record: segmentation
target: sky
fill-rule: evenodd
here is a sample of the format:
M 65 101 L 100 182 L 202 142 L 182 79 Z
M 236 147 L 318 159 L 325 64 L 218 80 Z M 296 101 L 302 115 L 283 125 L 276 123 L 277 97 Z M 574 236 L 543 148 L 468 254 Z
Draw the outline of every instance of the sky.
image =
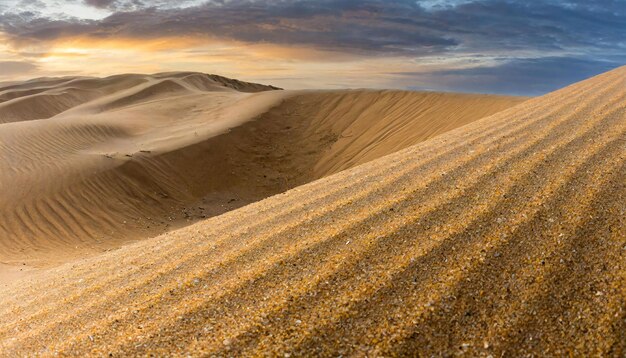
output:
M 626 64 L 626 0 L 320 0 L 314 1 L 264 0 L 0 0 L 0 81 L 13 81 L 37 77 L 77 75 L 104 76 L 122 73 L 151 73 L 173 71 L 199 71 L 288 88 L 388 88 L 525 95 L 540 95 L 586 78 Z

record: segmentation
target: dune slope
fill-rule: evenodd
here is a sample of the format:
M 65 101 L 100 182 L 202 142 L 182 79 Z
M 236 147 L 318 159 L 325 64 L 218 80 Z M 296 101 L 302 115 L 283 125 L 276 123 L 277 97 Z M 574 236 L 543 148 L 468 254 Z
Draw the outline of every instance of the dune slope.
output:
M 248 120 L 271 106 L 279 97 L 276 90 L 261 98 L 255 92 L 275 88 L 208 75 L 192 73 L 148 75 L 124 75 L 105 78 L 66 78 L 57 80 L 31 81 L 1 89 L 4 95 L 38 89 L 37 93 L 18 96 L 0 104 L 0 146 L 0 238 L 0 263 L 7 265 L 48 265 L 66 261 L 71 258 L 113 247 L 119 243 L 167 231 L 175 217 L 181 216 L 181 204 L 196 199 L 179 169 L 189 168 L 204 162 L 191 163 L 184 157 L 200 153 L 190 151 L 174 157 L 173 152 L 222 133 Z M 247 93 L 237 91 L 230 87 L 235 87 Z
M 626 348 L 626 66 L 542 97 L 537 98 L 409 148 L 188 227 L 85 260 L 43 272 L 0 291 L 0 351 L 5 355 L 105 355 L 118 356 L 156 354 L 236 356 L 247 355 L 337 356 L 452 355 L 623 356 Z
M 123 75 L 104 78 L 67 78 L 60 81 L 45 80 L 39 87 L 32 81 L 0 91 L 8 100 L 0 106 L 0 136 L 0 262 L 15 267 L 48 266 L 117 247 L 126 242 L 154 236 L 233 209 L 414 144 L 521 102 L 525 98 L 509 97 L 388 91 L 276 91 L 271 87 L 197 73 L 165 73 L 154 75 Z

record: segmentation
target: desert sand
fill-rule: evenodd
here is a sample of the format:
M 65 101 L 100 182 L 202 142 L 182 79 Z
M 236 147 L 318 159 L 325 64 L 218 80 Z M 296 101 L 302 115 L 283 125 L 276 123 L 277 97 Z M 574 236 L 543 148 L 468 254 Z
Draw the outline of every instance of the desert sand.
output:
M 85 251 L 85 257 L 5 282 L 0 293 L 0 355 L 83 356 L 173 355 L 180 356 L 384 356 L 429 355 L 508 356 L 624 356 L 626 346 L 626 66 L 541 97 L 528 99 L 485 96 L 387 91 L 289 92 L 224 80 L 214 88 L 192 73 L 146 77 L 127 76 L 103 90 L 76 87 L 49 79 L 53 94 L 31 93 L 46 104 L 56 95 L 65 98 L 42 119 L 8 99 L 0 105 L 7 123 L 0 125 L 2 216 L 0 251 L 9 265 L 31 258 L 46 263 L 72 247 Z M 189 223 L 142 231 L 144 224 L 186 209 Z M 233 198 L 248 206 L 218 209 Z M 197 211 L 204 201 L 218 208 L 206 214 Z M 18 87 L 22 92 L 42 89 L 35 83 Z M 95 255 L 93 249 L 108 245 L 116 249 Z M 200 221 L 195 215 L 217 215 Z M 144 238 L 128 244 L 126 237 Z
M 54 266 L 78 258 L 116 248 L 125 243 L 151 237 L 233 209 L 396 151 L 521 102 L 524 98 L 511 97 L 387 91 L 277 91 L 276 88 L 197 73 L 164 73 L 155 75 L 122 75 L 105 78 L 77 78 L 39 79 L 0 88 L 0 189 L 3 194 L 0 203 L 0 279 L 11 271 Z

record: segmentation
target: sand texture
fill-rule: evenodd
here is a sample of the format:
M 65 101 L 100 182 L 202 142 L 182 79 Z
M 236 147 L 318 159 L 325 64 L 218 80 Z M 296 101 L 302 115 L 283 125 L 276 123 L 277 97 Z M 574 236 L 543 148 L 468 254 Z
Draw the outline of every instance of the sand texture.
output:
M 521 102 L 524 98 L 512 97 L 385 91 L 279 91 L 271 87 L 197 73 L 166 73 L 154 75 L 122 75 L 105 78 L 68 78 L 35 80 L 0 88 L 0 227 L 0 283 L 32 268 L 49 267 L 78 258 L 116 248 L 125 243 L 161 234 L 248 204 L 333 173 L 391 153 Z
M 322 178 L 280 194 L 166 234 L 126 245 L 116 250 L 39 272 L 4 286 L 0 293 L 0 355 L 83 356 L 331 356 L 624 356 L 626 352 L 626 66 L 547 95 L 530 100 L 386 156 Z M 348 152 L 358 163 L 380 147 L 357 151 L 357 138 L 348 137 L 331 145 L 337 152 Z M 325 161 L 316 160 L 312 170 L 335 172 L 345 165 L 330 157 Z

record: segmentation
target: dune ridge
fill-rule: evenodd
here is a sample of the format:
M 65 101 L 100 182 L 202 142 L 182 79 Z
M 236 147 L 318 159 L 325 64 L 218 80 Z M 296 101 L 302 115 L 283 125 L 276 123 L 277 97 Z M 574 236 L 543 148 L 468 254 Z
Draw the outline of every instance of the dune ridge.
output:
M 533 99 L 405 149 L 202 222 L 98 256 L 42 272 L 0 291 L 0 352 L 9 355 L 138 355 L 153 354 L 237 356 L 244 355 L 396 356 L 409 355 L 546 355 L 623 356 L 626 346 L 626 66 L 547 95 Z
M 214 75 L 181 72 L 150 75 L 122 75 L 103 78 L 67 78 L 57 81 L 48 79 L 38 87 L 33 80 L 0 93 L 5 95 L 37 89 L 37 93 L 21 96 L 0 104 L 0 120 L 10 118 L 4 110 L 12 109 L 19 118 L 0 125 L 0 215 L 0 262 L 16 267 L 49 266 L 118 247 L 127 242 L 154 236 L 259 200 L 403 148 L 522 102 L 525 98 L 514 97 L 386 91 L 276 91 L 275 87 L 247 83 Z M 58 101 L 57 105 L 33 110 L 31 105 L 47 97 Z M 27 104 L 28 111 L 20 112 L 11 104 L 19 100 Z M 71 102 L 68 92 L 71 87 L 75 100 Z

